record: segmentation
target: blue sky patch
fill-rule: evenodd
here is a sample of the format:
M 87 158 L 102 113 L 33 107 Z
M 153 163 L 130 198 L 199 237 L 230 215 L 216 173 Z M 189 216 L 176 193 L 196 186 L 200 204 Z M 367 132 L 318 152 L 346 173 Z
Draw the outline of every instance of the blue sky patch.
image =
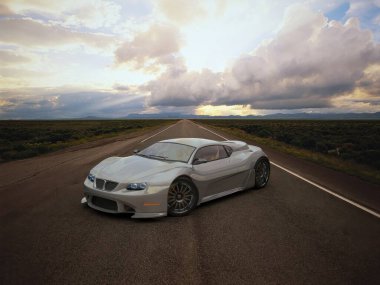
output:
M 344 2 L 346 3 L 343 3 L 339 6 L 333 10 L 327 13 L 326 12 L 326 16 L 330 19 L 328 20 L 334 20 L 341 21 L 345 16 L 350 7 L 350 5 L 348 2 Z

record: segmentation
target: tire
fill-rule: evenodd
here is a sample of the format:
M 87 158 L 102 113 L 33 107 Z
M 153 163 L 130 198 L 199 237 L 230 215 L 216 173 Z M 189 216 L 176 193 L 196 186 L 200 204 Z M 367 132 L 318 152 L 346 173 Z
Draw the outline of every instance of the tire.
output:
M 182 177 L 175 180 L 171 185 L 168 192 L 168 215 L 173 216 L 184 216 L 188 214 L 196 207 L 198 200 L 198 192 L 195 186 L 189 178 Z
M 256 163 L 254 168 L 255 172 L 255 188 L 258 189 L 262 188 L 266 186 L 269 180 L 270 172 L 270 165 L 269 160 L 265 157 L 261 157 Z

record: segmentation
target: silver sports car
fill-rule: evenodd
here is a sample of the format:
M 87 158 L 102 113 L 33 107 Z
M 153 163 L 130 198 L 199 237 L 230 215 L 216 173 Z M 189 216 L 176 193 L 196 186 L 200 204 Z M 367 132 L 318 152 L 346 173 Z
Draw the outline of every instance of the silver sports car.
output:
M 133 213 L 133 218 L 149 218 L 167 216 L 182 216 L 187 214 L 200 204 L 229 194 L 251 188 L 262 188 L 268 183 L 270 172 L 270 164 L 268 158 L 261 148 L 238 141 L 218 141 L 196 138 L 180 138 L 160 141 L 140 151 L 135 151 L 135 155 L 124 157 L 111 157 L 102 161 L 91 170 L 84 182 L 84 197 L 81 202 L 99 211 L 111 213 Z

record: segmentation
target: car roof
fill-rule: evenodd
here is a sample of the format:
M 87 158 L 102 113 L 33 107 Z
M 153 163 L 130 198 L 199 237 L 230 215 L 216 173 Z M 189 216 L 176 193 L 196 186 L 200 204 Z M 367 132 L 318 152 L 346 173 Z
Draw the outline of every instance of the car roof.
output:
M 218 141 L 205 139 L 199 138 L 175 138 L 177 139 L 173 139 L 163 140 L 159 142 L 173 143 L 177 143 L 192 146 L 198 148 L 204 146 L 215 144 L 221 144 L 223 143 Z
M 223 145 L 231 147 L 234 151 L 244 150 L 248 150 L 249 149 L 248 144 L 242 141 L 229 140 L 223 141 L 218 141 L 200 138 L 178 138 L 176 139 L 171 139 L 160 141 L 161 142 L 171 143 L 175 143 L 187 145 L 197 148 L 210 145 Z

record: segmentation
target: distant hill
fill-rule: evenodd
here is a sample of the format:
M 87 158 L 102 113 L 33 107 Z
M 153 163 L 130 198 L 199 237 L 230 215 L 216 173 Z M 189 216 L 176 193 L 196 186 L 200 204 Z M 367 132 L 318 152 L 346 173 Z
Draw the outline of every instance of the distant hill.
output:
M 325 114 L 321 113 L 306 113 L 284 114 L 275 114 L 263 116 L 263 119 L 316 119 L 339 120 L 379 120 L 380 118 L 380 112 L 375 113 L 329 113 Z
M 304 113 L 284 114 L 280 113 L 267 115 L 257 116 L 253 115 L 243 116 L 219 116 L 197 115 L 190 114 L 172 113 L 166 113 L 144 114 L 130 114 L 124 118 L 129 119 L 265 119 L 279 119 L 277 120 L 285 119 L 306 120 L 304 119 L 317 120 L 380 120 L 380 111 L 375 113 Z
M 124 117 L 114 117 L 92 116 L 90 115 L 82 117 L 72 118 L 58 118 L 50 117 L 30 118 L 25 120 L 112 120 L 135 119 L 247 119 L 270 120 L 380 120 L 380 112 L 372 113 L 299 113 L 287 114 L 279 113 L 267 115 L 258 115 L 238 116 L 234 115 L 226 116 L 212 116 L 206 115 L 184 114 L 173 112 L 169 113 L 163 113 L 145 114 L 131 113 Z

